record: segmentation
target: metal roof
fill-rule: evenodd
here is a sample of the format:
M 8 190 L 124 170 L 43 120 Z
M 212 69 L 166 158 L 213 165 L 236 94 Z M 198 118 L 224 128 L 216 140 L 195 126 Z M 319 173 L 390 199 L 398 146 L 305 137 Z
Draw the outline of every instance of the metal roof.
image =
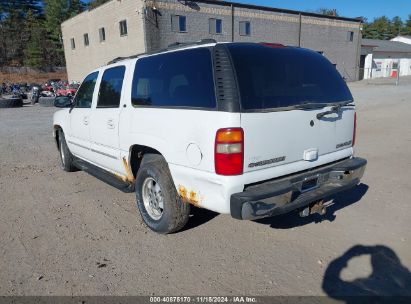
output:
M 397 41 L 384 40 L 370 39 L 362 39 L 362 44 L 361 42 L 362 47 L 373 47 L 373 52 L 390 52 L 407 53 L 411 53 L 411 45 Z
M 199 0 L 187 1 L 189 0 L 181 0 L 182 3 L 196 2 L 216 5 L 229 6 L 233 5 L 234 7 L 252 9 L 267 11 L 283 13 L 298 15 L 315 17 L 319 18 L 339 20 L 359 23 L 363 20 L 359 18 L 350 18 L 339 16 L 333 16 L 316 13 L 301 11 L 287 9 L 283 9 L 269 6 L 265 6 L 250 4 L 240 3 L 233 1 Z
M 256 5 L 252 4 L 240 3 L 234 1 L 214 0 L 176 0 L 182 4 L 189 6 L 196 3 L 196 2 L 201 3 L 224 6 L 233 6 L 238 8 L 242 8 L 259 10 L 273 12 L 283 13 L 296 15 L 316 17 L 317 18 L 329 19 L 345 21 L 358 23 L 363 22 L 360 17 L 356 18 L 351 18 L 339 16 L 333 16 L 310 12 L 294 10 L 277 8 L 276 7 Z M 80 14 L 93 10 L 99 7 L 104 5 L 109 2 L 113 1 L 115 0 L 111 0 L 91 9 L 87 9 Z M 64 23 L 68 20 L 75 18 L 77 15 L 68 19 L 63 22 Z M 165 0 L 163 1 L 169 2 L 169 0 Z

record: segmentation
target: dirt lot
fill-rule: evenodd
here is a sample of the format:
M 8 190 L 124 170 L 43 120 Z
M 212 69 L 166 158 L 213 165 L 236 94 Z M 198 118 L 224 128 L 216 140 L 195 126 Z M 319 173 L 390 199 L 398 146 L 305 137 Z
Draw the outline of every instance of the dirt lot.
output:
M 339 195 L 325 217 L 314 216 L 302 219 L 295 215 L 288 215 L 257 222 L 237 221 L 228 216 L 197 209 L 184 232 L 166 236 L 158 235 L 146 230 L 136 208 L 133 194 L 124 194 L 83 172 L 65 173 L 59 168 L 58 157 L 51 130 L 51 119 L 55 109 L 36 106 L 0 110 L 0 295 L 240 295 L 313 295 L 357 293 L 368 294 L 411 294 L 411 222 L 410 217 L 411 179 L 411 81 L 400 86 L 356 84 L 350 85 L 358 105 L 358 133 L 356 151 L 357 155 L 367 158 L 369 162 L 363 182 L 357 188 Z
M 39 73 L 28 73 L 24 74 L 10 73 L 4 73 L 0 72 L 0 83 L 33 83 L 42 84 L 46 82 L 51 79 L 56 79 L 67 80 L 67 76 L 66 72 L 61 72 Z

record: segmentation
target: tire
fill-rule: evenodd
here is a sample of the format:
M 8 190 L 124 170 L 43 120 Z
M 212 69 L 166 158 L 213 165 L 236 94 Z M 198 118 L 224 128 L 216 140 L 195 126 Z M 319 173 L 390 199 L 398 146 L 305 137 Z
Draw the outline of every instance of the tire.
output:
M 153 154 L 146 154 L 143 159 L 137 175 L 135 184 L 137 205 L 141 215 L 146 225 L 152 230 L 162 234 L 166 234 L 176 232 L 183 228 L 187 222 L 189 217 L 190 207 L 188 203 L 182 202 L 177 192 L 174 184 L 166 161 L 161 155 Z M 149 199 L 150 195 L 157 203 L 157 208 L 151 208 L 149 202 L 154 201 Z M 150 194 L 150 182 L 153 190 Z M 160 217 L 157 216 L 161 213 Z
M 9 108 L 22 107 L 23 105 L 23 100 L 20 98 L 7 98 L 3 99 L 0 99 L 0 108 Z
M 69 149 L 66 143 L 64 133 L 63 131 L 59 130 L 58 133 L 58 148 L 60 157 L 61 167 L 64 171 L 68 172 L 72 172 L 77 171 L 76 167 L 73 164 L 73 156 L 69 150 Z
M 54 107 L 54 105 L 55 97 L 40 97 L 38 101 L 39 105 L 47 107 Z

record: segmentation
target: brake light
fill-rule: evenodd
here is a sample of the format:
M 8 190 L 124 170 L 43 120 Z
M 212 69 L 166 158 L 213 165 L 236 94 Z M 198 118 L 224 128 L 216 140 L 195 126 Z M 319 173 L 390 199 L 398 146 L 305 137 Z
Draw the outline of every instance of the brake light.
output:
M 357 122 L 356 111 L 354 114 L 354 126 L 353 133 L 352 146 L 356 145 L 355 144 L 356 136 L 356 132 Z
M 242 128 L 226 128 L 222 129 L 219 129 L 216 134 L 215 145 L 215 170 L 217 174 L 222 175 L 239 175 L 243 174 L 244 145 L 244 134 Z
M 268 47 L 277 48 L 281 48 L 285 47 L 285 45 L 278 43 L 260 42 L 262 43 L 259 44 L 261 44 Z

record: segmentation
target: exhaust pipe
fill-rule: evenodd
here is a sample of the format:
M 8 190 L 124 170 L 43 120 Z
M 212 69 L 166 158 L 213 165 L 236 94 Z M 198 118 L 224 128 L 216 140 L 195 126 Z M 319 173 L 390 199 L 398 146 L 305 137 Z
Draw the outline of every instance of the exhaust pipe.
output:
M 310 205 L 305 208 L 299 213 L 300 217 L 306 217 L 312 214 L 313 214 L 317 213 L 321 215 L 325 215 L 326 213 L 326 207 L 323 200 L 320 200 Z

